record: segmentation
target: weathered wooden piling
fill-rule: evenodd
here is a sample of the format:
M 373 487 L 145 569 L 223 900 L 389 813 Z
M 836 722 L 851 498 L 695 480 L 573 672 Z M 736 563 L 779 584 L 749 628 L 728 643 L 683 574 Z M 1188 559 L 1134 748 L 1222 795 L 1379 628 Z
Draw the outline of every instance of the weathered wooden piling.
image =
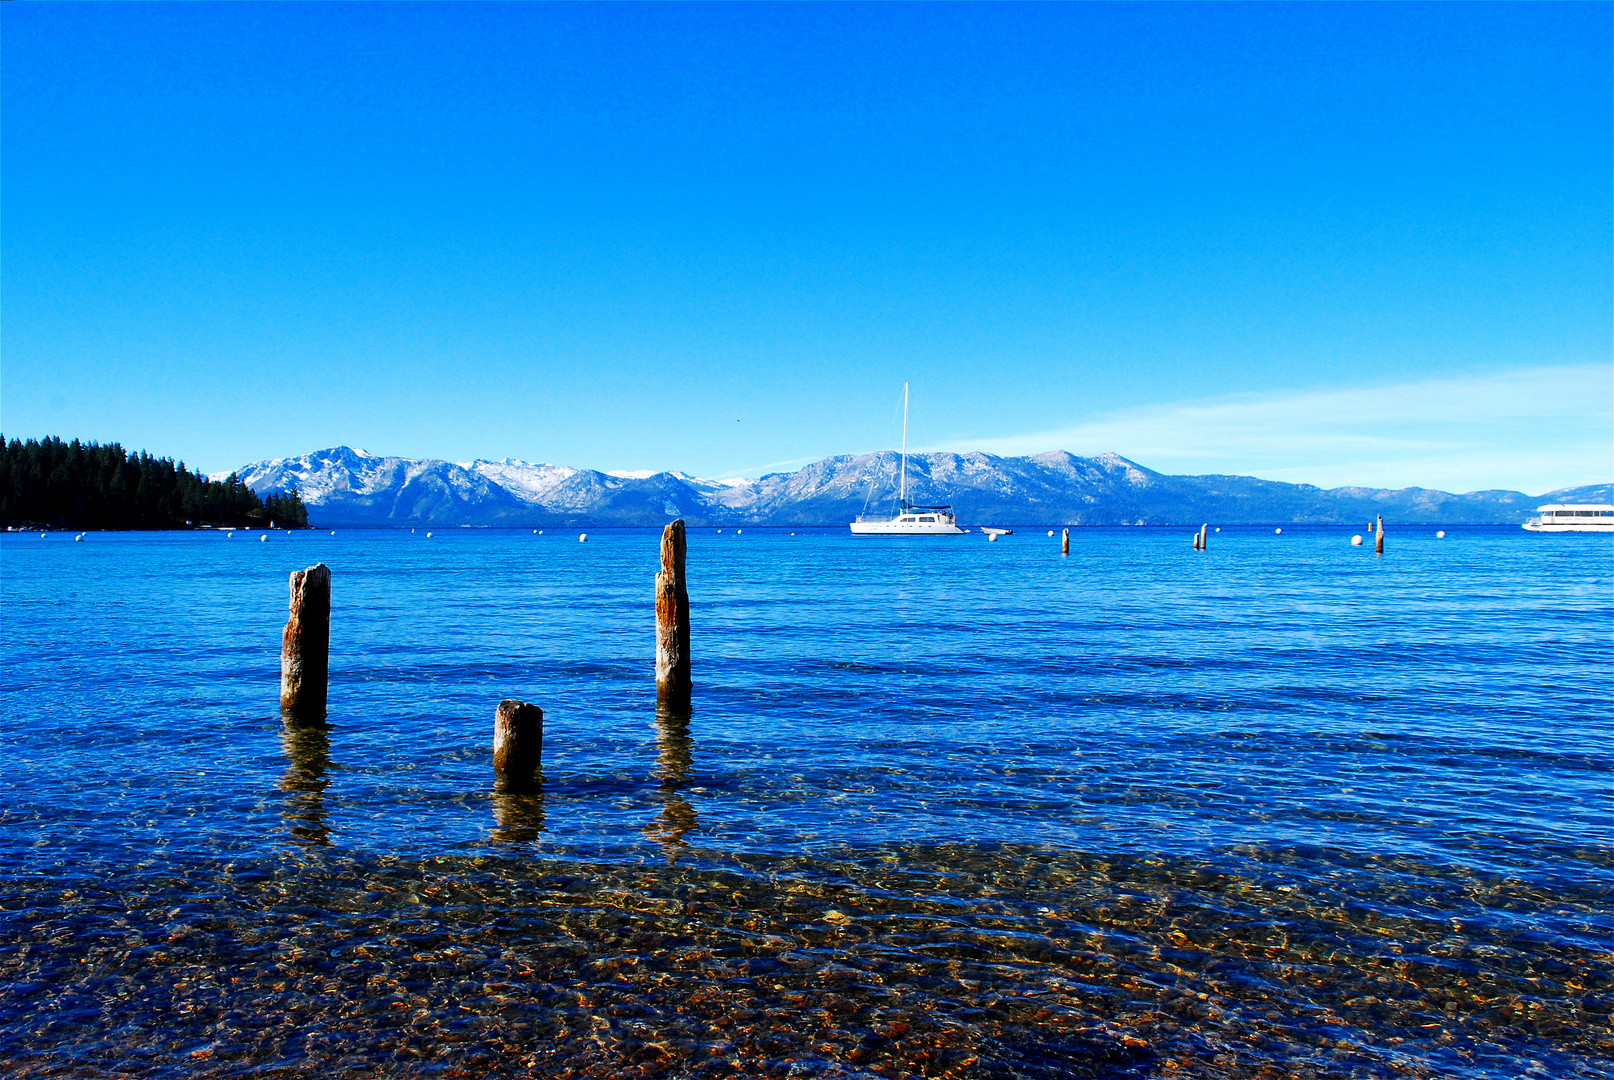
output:
M 1070 529 L 1064 528 L 1062 538 L 1062 555 L 1068 556 L 1070 552 Z
M 1202 526 L 1199 535 L 1199 541 L 1198 546 L 1201 551 L 1207 550 L 1208 546 L 1208 523 Z
M 331 572 L 324 563 L 290 574 L 290 594 L 289 617 L 283 633 L 281 699 L 282 717 L 295 721 L 320 721 L 326 716 L 329 655 Z
M 1384 551 L 1384 528 L 1382 515 L 1378 515 L 1377 521 L 1375 549 L 1376 554 L 1382 555 Z
M 493 749 L 496 789 L 502 792 L 532 791 L 539 783 L 538 774 L 542 761 L 543 711 L 536 705 L 512 699 L 500 701 L 495 713 Z
M 665 527 L 661 545 L 662 570 L 656 575 L 656 675 L 658 698 L 675 703 L 686 701 L 692 689 L 690 651 L 689 603 L 685 580 L 686 537 L 684 520 L 678 519 Z

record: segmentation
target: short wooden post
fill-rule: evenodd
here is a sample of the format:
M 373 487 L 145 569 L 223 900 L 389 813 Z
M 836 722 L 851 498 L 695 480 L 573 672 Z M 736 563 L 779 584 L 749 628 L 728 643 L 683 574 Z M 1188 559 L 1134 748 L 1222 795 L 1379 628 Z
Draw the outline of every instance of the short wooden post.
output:
M 1068 556 L 1070 551 L 1070 529 L 1064 528 L 1062 538 L 1062 555 Z
M 1382 555 L 1384 550 L 1384 531 L 1382 515 L 1378 515 L 1377 521 L 1375 550 L 1376 554 Z
M 282 716 L 295 721 L 320 721 L 326 716 L 329 657 L 329 639 L 331 571 L 322 563 L 290 575 L 290 614 L 283 633 L 281 702 Z
M 539 784 L 538 775 L 542 760 L 543 712 L 538 706 L 513 699 L 500 701 L 495 713 L 493 750 L 497 790 L 504 792 L 531 791 Z
M 656 675 L 658 698 L 675 704 L 687 701 L 692 688 L 690 650 L 689 602 L 685 581 L 686 538 L 684 521 L 679 518 L 665 527 L 661 544 L 662 571 L 656 575 Z

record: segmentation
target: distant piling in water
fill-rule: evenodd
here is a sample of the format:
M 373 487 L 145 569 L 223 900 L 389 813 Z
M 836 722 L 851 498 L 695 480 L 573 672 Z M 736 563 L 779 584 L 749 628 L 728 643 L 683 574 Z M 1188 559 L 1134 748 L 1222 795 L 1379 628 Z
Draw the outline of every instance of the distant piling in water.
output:
M 539 785 L 538 775 L 542 760 L 543 726 L 543 711 L 536 705 L 512 699 L 500 701 L 495 713 L 493 746 L 496 789 L 502 792 L 520 792 L 533 790 Z
M 1384 551 L 1384 530 L 1382 514 L 1377 517 L 1375 549 L 1376 554 L 1382 555 Z
M 326 716 L 329 658 L 331 571 L 322 563 L 290 575 L 289 617 L 283 633 L 281 695 L 282 717 L 292 721 L 321 721 Z
M 658 699 L 676 705 L 687 702 L 692 688 L 690 646 L 689 602 L 685 581 L 685 566 L 687 546 L 684 520 L 677 519 L 665 527 L 660 548 L 662 568 L 655 580 L 656 636 L 656 675 Z
M 1062 556 L 1068 556 L 1070 552 L 1070 532 L 1068 528 L 1064 528 L 1062 538 Z
M 1198 549 L 1204 551 L 1208 549 L 1208 533 L 1209 529 L 1208 523 L 1203 525 L 1199 532 L 1198 541 Z

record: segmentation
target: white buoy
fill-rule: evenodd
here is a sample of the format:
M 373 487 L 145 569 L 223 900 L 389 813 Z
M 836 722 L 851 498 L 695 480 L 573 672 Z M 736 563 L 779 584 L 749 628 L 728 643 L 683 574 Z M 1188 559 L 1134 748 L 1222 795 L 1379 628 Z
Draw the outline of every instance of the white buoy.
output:
M 268 538 L 267 532 L 260 536 L 260 542 L 267 542 Z
M 233 531 L 229 532 L 227 532 L 227 539 L 229 538 L 233 538 Z
M 743 529 L 737 529 L 736 531 L 736 535 L 744 534 L 743 533 Z
M 1275 534 L 1281 534 L 1283 530 L 1282 531 L 1281 527 L 1275 529 Z
M 1363 536 L 1359 534 L 1352 536 L 1350 542 L 1352 546 L 1361 546 L 1363 543 Z
M 431 538 L 433 534 L 431 534 L 433 533 L 429 531 L 426 535 L 427 538 Z
M 40 538 L 45 538 L 47 537 L 47 533 L 43 532 L 40 534 Z
M 586 542 L 588 538 L 586 533 L 581 533 L 579 536 L 579 542 Z
M 1047 534 L 1049 537 L 1053 537 L 1055 535 L 1053 530 L 1049 529 Z
M 1446 538 L 1446 534 L 1444 530 L 1441 530 L 1436 533 L 1437 538 L 1442 539 Z
M 335 536 L 337 531 L 333 530 L 330 533 L 331 536 Z
M 998 535 L 996 532 L 988 533 L 988 538 L 989 542 L 996 542 L 998 539 Z
M 722 529 L 718 529 L 716 530 L 717 534 L 721 534 L 722 533 Z
M 1221 531 L 1220 527 L 1215 528 L 1215 532 L 1219 533 Z
M 538 530 L 534 529 L 533 531 L 532 529 L 532 535 L 536 535 L 538 534 Z
M 75 542 L 83 542 L 84 537 L 83 534 L 80 534 L 75 537 Z
M 543 535 L 543 530 L 539 529 L 541 530 L 538 530 L 538 535 Z

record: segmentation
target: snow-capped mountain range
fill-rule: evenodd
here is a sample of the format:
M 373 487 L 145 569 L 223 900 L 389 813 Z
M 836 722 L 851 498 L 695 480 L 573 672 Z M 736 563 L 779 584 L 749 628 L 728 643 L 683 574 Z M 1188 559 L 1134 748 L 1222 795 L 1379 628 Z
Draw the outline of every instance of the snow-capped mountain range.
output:
M 677 472 L 606 472 L 518 460 L 454 462 L 379 456 L 343 446 L 295 457 L 256 462 L 236 471 L 258 493 L 298 487 L 316 526 L 484 525 L 489 526 L 650 526 L 681 517 L 693 525 L 842 525 L 863 512 L 889 512 L 894 508 L 899 457 L 893 452 L 829 457 L 797 471 L 743 480 L 708 480 Z M 1609 501 L 1611 484 L 1563 490 L 1536 497 L 1500 490 L 1454 494 L 1424 489 L 1321 488 L 1238 476 L 1172 476 L 1155 472 L 1114 453 L 1085 458 L 1059 451 L 1025 457 L 940 453 L 911 454 L 908 459 L 909 499 L 920 504 L 951 504 L 964 524 L 1174 524 L 1365 523 L 1380 512 L 1393 521 L 1443 523 L 1519 522 L 1544 501 Z

